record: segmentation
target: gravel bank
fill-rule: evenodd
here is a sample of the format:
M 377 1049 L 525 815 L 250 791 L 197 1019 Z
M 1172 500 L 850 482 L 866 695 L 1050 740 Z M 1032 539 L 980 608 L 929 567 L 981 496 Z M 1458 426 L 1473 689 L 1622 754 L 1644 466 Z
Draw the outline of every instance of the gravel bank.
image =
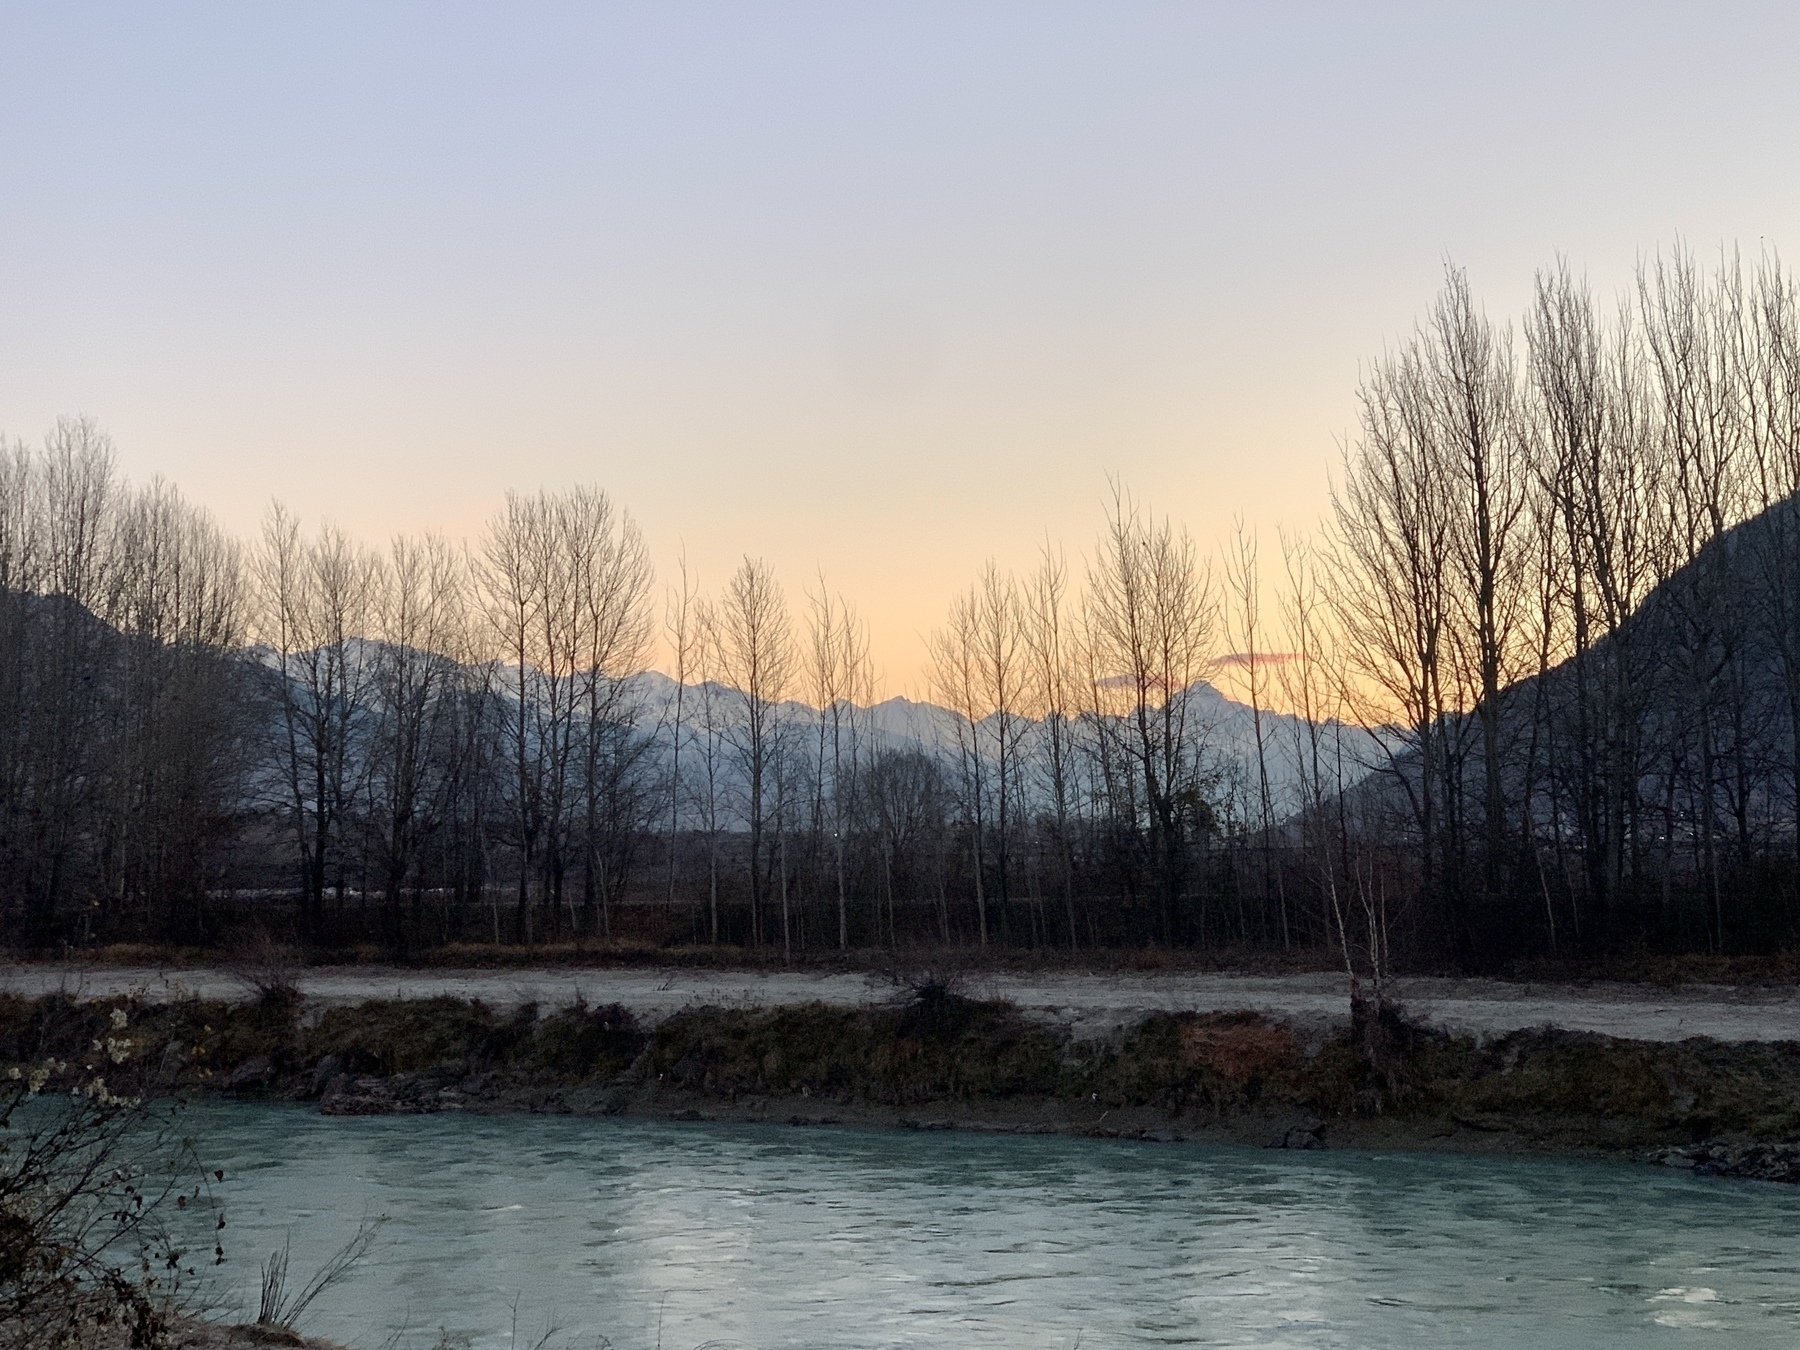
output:
M 673 969 L 407 970 L 376 967 L 308 968 L 296 976 L 301 992 L 316 1007 L 352 1005 L 371 998 L 452 996 L 506 1008 L 534 1001 L 547 1011 L 584 998 L 589 1004 L 620 1003 L 650 1026 L 687 1007 L 761 1008 L 810 1002 L 850 1008 L 891 1001 L 899 991 L 883 977 L 855 973 L 745 972 Z M 1552 985 L 1419 977 L 1399 982 L 1400 995 L 1411 1014 L 1433 1028 L 1488 1036 L 1544 1026 L 1643 1041 L 1672 1042 L 1698 1036 L 1733 1042 L 1800 1040 L 1800 992 L 1791 988 L 1688 985 L 1676 990 L 1622 984 Z M 1341 975 L 1243 976 L 1193 973 L 988 975 L 969 979 L 968 994 L 1008 1000 L 1034 1020 L 1067 1028 L 1078 1037 L 1098 1036 L 1138 1022 L 1149 1012 L 1259 1011 L 1298 1024 L 1335 1025 L 1347 1019 L 1348 983 Z M 0 968 L 0 990 L 33 997 L 62 990 L 82 999 L 131 995 L 154 1001 L 187 996 L 231 999 L 249 996 L 245 983 L 228 971 L 207 969 L 94 968 L 48 964 Z

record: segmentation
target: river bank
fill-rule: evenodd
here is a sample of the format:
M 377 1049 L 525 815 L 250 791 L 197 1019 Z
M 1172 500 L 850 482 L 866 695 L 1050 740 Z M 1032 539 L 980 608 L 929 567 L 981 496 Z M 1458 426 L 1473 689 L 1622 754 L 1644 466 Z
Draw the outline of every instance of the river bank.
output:
M 335 1341 L 301 1335 L 283 1327 L 215 1321 L 197 1317 L 182 1316 L 174 1319 L 160 1343 L 163 1350 L 345 1350 Z M 130 1350 L 129 1336 L 121 1332 L 117 1337 L 99 1340 L 93 1350 Z
M 619 1004 L 646 1028 L 691 1007 L 773 1008 L 814 1004 L 850 1009 L 887 1003 L 920 977 L 917 970 L 708 968 L 675 965 L 470 967 L 286 966 L 281 968 L 37 962 L 0 967 L 0 991 L 30 997 L 60 993 L 79 1000 L 128 998 L 145 1003 L 193 999 L 238 1003 L 252 996 L 259 981 L 292 987 L 313 1010 L 386 998 L 478 1000 L 497 1009 Z M 1392 992 L 1412 1021 L 1438 1031 L 1481 1038 L 1546 1026 L 1636 1041 L 1679 1041 L 1699 1036 L 1730 1042 L 1800 1039 L 1800 987 L 1789 979 L 1730 983 L 1696 978 L 1674 986 L 1640 981 L 1538 981 L 1414 975 L 1393 981 Z M 1341 969 L 1258 973 L 1186 970 L 965 970 L 932 967 L 972 998 L 1010 1003 L 1032 1022 L 1065 1031 L 1079 1041 L 1114 1034 L 1156 1014 L 1256 1012 L 1315 1032 L 1347 1024 L 1350 986 Z
M 131 1063 L 156 1092 L 312 1102 L 326 1116 L 517 1112 L 842 1125 L 1255 1144 L 1283 1148 L 1365 1148 L 1622 1155 L 1720 1174 L 1800 1181 L 1800 1046 L 1790 1041 L 1636 1040 L 1544 1027 L 1479 1038 L 1389 1016 L 1360 1027 L 1253 1012 L 1154 1012 L 1087 1036 L 1000 1002 L 930 984 L 880 1003 L 683 1008 L 649 1024 L 621 1004 L 497 1005 L 446 996 L 317 1004 L 284 987 L 252 1000 L 0 995 L 0 1064 L 74 1058 L 109 1034 L 117 1011 L 130 1027 Z

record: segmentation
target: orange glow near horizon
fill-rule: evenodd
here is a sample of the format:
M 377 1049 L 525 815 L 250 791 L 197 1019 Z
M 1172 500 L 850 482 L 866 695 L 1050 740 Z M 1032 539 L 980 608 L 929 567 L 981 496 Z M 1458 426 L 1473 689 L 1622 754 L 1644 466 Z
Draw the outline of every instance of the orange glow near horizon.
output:
M 682 555 L 710 591 L 749 553 L 772 565 L 797 613 L 820 576 L 864 617 L 882 694 L 928 695 L 927 638 L 985 563 L 1028 574 L 1046 544 L 1063 549 L 1077 580 L 1115 480 L 1220 557 L 1240 516 L 1261 537 L 1267 586 L 1277 571 L 1276 529 L 1311 536 L 1328 506 L 1328 474 L 1355 419 L 1359 368 L 1412 328 L 1453 259 L 1497 318 L 1523 314 L 1535 271 L 1566 256 L 1606 298 L 1628 286 L 1635 259 L 1665 243 L 1800 239 L 1800 176 L 1787 172 L 1800 102 L 1788 55 L 1800 41 L 1800 11 L 1773 7 L 1746 26 L 1691 7 L 1624 24 L 1603 9 L 1472 9 L 1421 23 L 1407 11 L 1147 5 L 786 8 L 241 7 L 112 11 L 103 24 L 69 7 L 32 6 L 1 17 L 0 262 L 0 431 L 34 440 L 60 414 L 91 414 L 114 437 L 131 478 L 165 477 L 247 539 L 272 499 L 372 543 L 428 529 L 473 540 L 508 490 L 599 484 L 638 519 L 665 585 Z M 1666 67 L 1683 71 L 1681 98 L 1640 76 Z

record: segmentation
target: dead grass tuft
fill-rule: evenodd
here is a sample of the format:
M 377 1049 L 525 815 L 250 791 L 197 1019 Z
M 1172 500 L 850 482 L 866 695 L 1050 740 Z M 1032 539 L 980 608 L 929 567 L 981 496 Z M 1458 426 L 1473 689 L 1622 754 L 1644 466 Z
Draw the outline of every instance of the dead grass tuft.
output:
M 1211 1071 L 1233 1087 L 1242 1087 L 1252 1081 L 1290 1075 L 1297 1069 L 1302 1055 L 1291 1031 L 1258 1018 L 1246 1017 L 1225 1022 L 1195 1019 L 1181 1026 L 1181 1053 L 1185 1064 Z

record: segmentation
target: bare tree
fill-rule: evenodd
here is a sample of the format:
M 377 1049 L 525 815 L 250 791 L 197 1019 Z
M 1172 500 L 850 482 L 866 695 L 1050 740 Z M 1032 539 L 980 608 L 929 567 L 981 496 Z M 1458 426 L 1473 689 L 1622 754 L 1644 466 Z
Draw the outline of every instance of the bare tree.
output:
M 613 899 L 624 885 L 632 846 L 647 818 L 648 792 L 646 751 L 650 742 L 637 731 L 639 678 L 646 668 L 652 630 L 651 595 L 654 574 L 642 536 L 634 521 L 597 490 L 580 488 L 568 496 L 566 533 L 584 644 L 576 677 L 585 714 L 582 788 L 586 814 L 583 857 L 585 925 L 593 933 L 597 901 L 602 932 L 610 940 Z
M 90 419 L 64 419 L 53 428 L 33 469 L 14 481 L 23 491 L 33 539 L 19 551 L 28 586 L 44 600 L 23 605 L 24 649 L 31 651 L 15 725 L 16 751 L 7 795 L 12 884 L 21 896 L 27 929 L 41 940 L 51 937 L 59 911 L 92 880 L 91 860 L 83 856 L 82 838 L 104 779 L 94 751 L 104 740 L 105 684 L 95 677 L 104 669 L 108 644 L 103 619 L 112 582 L 112 535 L 118 491 L 112 443 Z
M 725 693 L 716 680 L 719 667 L 718 636 L 720 624 L 714 605 L 699 599 L 695 612 L 700 682 L 697 689 L 695 751 L 698 756 L 700 776 L 694 788 L 694 802 L 707 835 L 707 904 L 710 942 L 716 946 L 720 940 L 720 843 L 724 793 L 721 779 L 727 747 L 726 738 L 728 724 Z
M 1621 317 L 1620 332 L 1609 342 L 1589 291 L 1562 266 L 1538 278 L 1534 310 L 1526 327 L 1535 431 L 1544 443 L 1537 458 L 1547 512 L 1561 537 L 1548 578 L 1566 635 L 1545 653 L 1568 657 L 1572 687 L 1563 728 L 1553 729 L 1561 794 L 1571 802 L 1581 845 L 1591 936 L 1603 943 L 1611 909 L 1619 896 L 1632 853 L 1640 772 L 1640 736 L 1650 663 L 1640 633 L 1628 624 L 1653 581 L 1650 485 L 1655 476 L 1654 445 L 1648 440 L 1628 311 Z M 1538 683 L 1545 694 L 1552 683 L 1547 671 Z
M 1071 824 L 1075 783 L 1073 720 L 1078 703 L 1070 647 L 1074 640 L 1066 561 L 1060 552 L 1046 547 L 1038 568 L 1024 589 L 1022 613 L 1024 638 L 1029 661 L 1028 681 L 1030 706 L 1039 728 L 1037 761 L 1043 795 L 1047 801 L 1055 873 L 1064 904 L 1068 940 L 1071 950 L 1079 946 Z
M 243 710 L 244 669 L 236 653 L 245 621 L 242 551 L 213 521 L 164 483 L 155 482 L 122 495 L 114 535 L 117 556 L 108 619 L 121 635 L 114 671 L 109 815 L 102 861 L 102 904 L 136 905 L 146 928 L 191 937 L 204 936 L 204 907 L 241 791 L 247 731 Z
M 818 719 L 814 771 L 815 821 L 829 821 L 839 949 L 849 947 L 848 834 L 857 791 L 860 762 L 858 697 L 866 700 L 869 680 L 867 631 L 849 604 L 829 591 L 821 575 L 818 593 L 809 596 L 809 672 Z M 879 918 L 872 929 L 879 932 Z
M 1452 653 L 1468 672 L 1457 682 L 1473 701 L 1481 737 L 1484 890 L 1491 905 L 1502 887 L 1501 866 L 1507 852 L 1507 812 L 1502 739 L 1506 718 L 1505 694 L 1529 668 L 1532 541 L 1526 520 L 1532 476 L 1516 406 L 1516 377 L 1509 332 L 1495 328 L 1476 306 L 1465 272 L 1451 268 L 1418 348 L 1417 370 L 1430 405 L 1430 429 L 1440 440 L 1435 461 L 1449 491 L 1452 586 L 1449 611 Z
M 669 784 L 669 816 L 667 847 L 667 902 L 671 913 L 675 907 L 678 882 L 678 840 L 680 832 L 682 792 L 681 756 L 689 730 L 686 720 L 688 683 L 702 666 L 704 634 L 698 610 L 698 597 L 684 551 L 678 563 L 679 582 L 665 600 L 665 633 L 673 660 L 673 701 L 667 712 L 671 738 Z
M 782 729 L 781 706 L 794 672 L 791 620 L 782 589 L 765 563 L 746 557 L 712 612 L 716 656 L 722 678 L 735 695 L 737 716 L 730 730 L 730 741 L 744 784 L 743 818 L 748 835 L 752 941 L 760 944 L 764 939 L 762 923 L 771 876 L 767 837 L 772 817 L 769 799 L 778 788 L 776 774 Z
M 1760 619 L 1780 663 L 1789 727 L 1788 768 L 1795 853 L 1800 860 L 1800 304 L 1794 278 L 1772 251 L 1762 258 L 1755 281 L 1750 387 L 1753 404 L 1759 505 L 1772 523 L 1760 552 L 1764 599 Z M 1800 867 L 1795 868 L 1795 895 L 1800 900 Z
M 1257 540 L 1254 534 L 1246 532 L 1242 519 L 1237 520 L 1234 547 L 1227 561 L 1226 574 L 1233 601 L 1226 627 L 1239 647 L 1251 707 L 1259 851 L 1263 860 L 1264 896 L 1275 894 L 1282 947 L 1291 946 L 1286 898 L 1274 863 L 1272 847 L 1276 817 L 1270 778 L 1265 720 L 1267 655 L 1260 650 L 1263 634 Z
M 1355 714 L 1368 726 L 1396 722 L 1403 732 L 1391 739 L 1387 770 L 1410 804 L 1415 826 L 1421 892 L 1434 899 L 1439 893 L 1443 837 L 1459 828 L 1451 810 L 1459 768 L 1459 730 L 1446 715 L 1464 704 L 1457 666 L 1448 650 L 1452 637 L 1451 551 L 1458 524 L 1428 396 L 1425 367 L 1416 347 L 1382 359 L 1367 373 L 1359 393 L 1361 431 L 1345 452 L 1341 480 L 1333 490 L 1332 568 L 1337 578 L 1331 597 L 1355 667 L 1348 689 L 1356 699 Z M 1465 955 L 1471 945 L 1461 887 L 1453 877 L 1441 888 L 1452 942 Z
M 434 810 L 442 800 L 434 778 L 444 764 L 441 748 L 453 716 L 461 655 L 467 649 L 467 579 L 462 556 L 438 536 L 398 537 L 391 544 L 386 566 L 379 575 L 374 603 L 375 630 L 382 640 L 375 651 L 372 690 L 371 792 L 388 943 L 397 954 L 404 950 L 403 890 L 418 860 L 420 843 L 440 825 Z
M 278 714 L 276 755 L 282 799 L 289 816 L 301 871 L 303 916 L 316 934 L 324 921 L 324 898 L 335 865 L 340 897 L 344 883 L 343 825 L 359 789 L 359 772 L 367 763 L 355 746 L 365 730 L 375 666 L 373 651 L 367 641 L 380 561 L 330 526 L 322 527 L 314 541 L 302 540 L 297 521 L 278 504 L 270 509 L 253 566 L 258 588 L 258 633 L 269 654 Z
M 1161 937 L 1168 943 L 1199 936 L 1202 925 L 1186 913 L 1192 878 L 1190 847 L 1203 841 L 1212 824 L 1201 762 L 1208 731 L 1195 704 L 1197 690 L 1213 661 L 1218 606 L 1212 582 L 1187 531 L 1138 507 L 1123 489 L 1116 489 L 1106 528 L 1091 563 L 1083 626 L 1095 697 L 1091 714 L 1103 756 L 1117 760 L 1127 771 L 1114 777 L 1113 817 L 1127 831 L 1154 881 Z
M 1713 946 L 1724 942 L 1720 801 L 1734 770 L 1738 776 L 1738 853 L 1748 854 L 1743 718 L 1746 714 L 1743 669 L 1751 623 L 1725 551 L 1706 547 L 1740 519 L 1750 482 L 1739 351 L 1734 340 L 1743 284 L 1734 259 L 1725 262 L 1709 290 L 1691 254 L 1680 248 L 1641 267 L 1638 293 L 1664 470 L 1656 485 L 1661 532 L 1671 545 L 1663 554 L 1659 596 L 1672 621 L 1664 637 L 1664 658 L 1690 713 L 1669 747 L 1668 784 L 1684 783 L 1695 826 L 1692 834 L 1695 859 L 1709 902 Z
M 989 712 L 981 669 L 979 611 L 971 594 L 954 601 L 946 627 L 935 632 L 931 638 L 933 687 L 953 716 L 961 785 L 960 797 L 971 858 L 972 883 L 979 945 L 985 947 L 990 939 L 985 882 L 985 805 L 988 777 L 979 728 Z
M 1019 591 L 1015 579 L 988 560 L 969 599 L 976 639 L 976 665 L 984 703 L 990 711 L 977 729 L 987 733 L 993 770 L 996 898 L 999 902 L 1002 936 L 1009 937 L 1013 884 L 1013 838 L 1022 802 L 1021 752 L 1027 672 Z
M 563 493 L 509 494 L 505 508 L 490 525 L 482 571 L 489 623 L 509 669 L 513 815 L 520 864 L 514 938 L 527 940 L 533 875 L 546 926 L 554 933 L 567 906 L 572 928 L 578 926 L 566 882 L 572 853 L 579 852 L 587 930 L 610 921 L 610 892 L 617 886 L 644 792 L 636 776 L 644 747 L 634 733 L 633 677 L 642 669 L 650 634 L 650 565 L 636 525 L 598 488 L 576 488 Z

